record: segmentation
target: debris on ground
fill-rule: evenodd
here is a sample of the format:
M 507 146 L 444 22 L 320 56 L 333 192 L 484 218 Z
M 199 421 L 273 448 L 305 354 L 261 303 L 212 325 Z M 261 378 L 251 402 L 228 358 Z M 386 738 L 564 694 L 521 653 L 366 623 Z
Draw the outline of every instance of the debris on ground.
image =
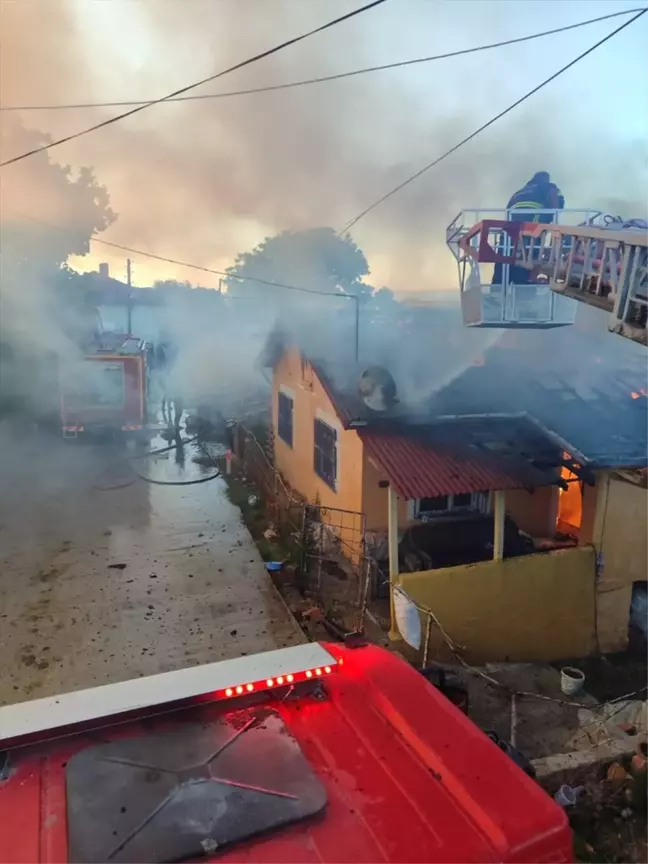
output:
M 648 860 L 646 808 L 648 804 L 645 757 L 646 742 L 640 742 L 637 754 L 640 758 L 636 761 L 632 757 L 616 760 L 606 765 L 593 766 L 587 774 L 578 779 L 582 786 L 582 793 L 574 806 L 568 809 L 569 818 L 575 837 L 575 852 L 577 860 L 589 862 L 630 862 L 634 864 Z

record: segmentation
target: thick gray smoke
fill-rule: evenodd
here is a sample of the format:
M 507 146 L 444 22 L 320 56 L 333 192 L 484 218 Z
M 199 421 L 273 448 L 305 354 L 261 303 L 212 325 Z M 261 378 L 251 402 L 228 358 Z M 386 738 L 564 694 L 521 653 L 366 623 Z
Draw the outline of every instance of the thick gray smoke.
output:
M 0 349 L 2 353 L 0 373 L 0 398 L 3 404 L 49 414 L 57 406 L 56 376 L 58 363 L 73 364 L 79 360 L 78 344 L 94 330 L 93 313 L 79 293 L 74 291 L 65 264 L 70 255 L 87 253 L 91 233 L 104 229 L 113 219 L 105 189 L 97 184 L 91 171 L 85 167 L 75 171 L 51 161 L 44 152 L 2 174 L 0 189 Z M 23 149 L 34 147 L 46 140 L 39 132 L 24 127 L 17 115 L 8 115 L 0 127 L 0 151 L 3 155 L 16 145 Z M 25 219 L 20 215 L 36 204 L 42 222 Z
M 366 205 L 440 153 L 610 28 L 605 25 L 488 54 L 267 94 L 161 105 L 51 151 L 53 162 L 93 166 L 118 218 L 105 236 L 120 243 L 221 269 L 269 235 L 327 224 L 339 228 Z M 604 123 L 576 93 L 584 81 L 595 91 L 610 79 L 605 66 L 593 63 L 550 87 L 370 215 L 353 231 L 372 268 L 366 281 L 408 293 L 457 287 L 456 270 L 444 242 L 446 226 L 461 208 L 500 205 L 537 169 L 549 169 L 572 207 L 595 206 L 633 216 L 645 211 L 646 137 L 623 136 L 611 103 Z M 0 97 L 4 105 L 77 102 L 158 96 L 353 8 L 348 0 L 248 0 L 244 15 L 236 0 L 92 4 L 63 0 L 48 4 L 6 3 L 2 11 L 3 45 L 0 54 Z M 469 46 L 545 28 L 547 16 L 522 14 L 521 6 L 464 5 L 411 1 L 386 5 L 199 91 L 217 92 L 277 83 Z M 244 302 L 225 313 L 214 306 L 196 316 L 194 304 L 169 306 L 166 326 L 180 346 L 176 383 L 192 402 L 220 381 L 230 380 L 236 390 L 259 378 L 253 363 L 276 319 L 296 329 L 305 345 L 339 344 L 340 311 L 332 303 L 285 292 L 273 314 L 251 314 Z M 442 383 L 480 355 L 493 335 L 462 331 L 457 315 L 429 313 L 430 326 L 405 335 L 386 324 L 379 339 L 361 329 L 361 356 L 388 364 L 414 399 Z M 9 206 L 87 236 L 102 224 L 89 224 L 87 202 L 64 186 L 51 188 L 41 183 L 41 157 L 3 169 L 0 218 L 5 227 Z M 23 124 L 59 137 L 117 114 L 120 109 L 104 108 L 22 114 Z M 15 294 L 30 338 L 48 344 L 54 339 L 47 307 L 34 286 Z M 196 272 L 135 257 L 136 284 L 145 285 L 162 276 L 196 280 Z M 24 135 L 14 134 L 4 113 L 3 159 L 27 149 Z M 104 259 L 123 273 L 125 254 L 95 246 L 89 267 Z M 316 286 L 319 275 L 308 268 L 295 275 L 303 285 Z M 350 351 L 353 327 L 348 307 L 343 351 Z M 582 4 L 565 13 L 564 24 L 586 16 Z M 73 243 L 67 252 L 84 254 L 83 244 Z M 645 88 L 645 69 L 632 83 Z M 206 283 L 215 288 L 219 277 L 205 275 Z
M 328 225 L 339 228 L 374 199 L 432 159 L 611 28 L 610 22 L 576 32 L 483 54 L 308 87 L 236 98 L 161 105 L 55 150 L 62 162 L 94 165 L 120 218 L 109 234 L 115 241 L 209 266 L 228 266 L 235 254 L 282 230 Z M 444 228 L 462 207 L 499 206 L 537 169 L 550 169 L 573 207 L 597 206 L 634 214 L 645 208 L 646 166 L 645 140 L 622 137 L 614 104 L 601 105 L 580 97 L 580 91 L 607 93 L 610 71 L 602 60 L 585 62 L 360 223 L 354 235 L 368 256 L 376 281 L 402 292 L 448 289 L 456 278 L 444 245 Z M 157 96 L 209 74 L 357 6 L 347 0 L 247 0 L 244 14 L 237 0 L 91 4 L 62 0 L 56 3 L 6 3 L 3 8 L 0 92 L 4 104 L 39 104 Z M 531 12 L 526 4 L 459 4 L 408 0 L 387 4 L 253 66 L 199 89 L 198 93 L 227 91 L 320 75 L 464 47 L 543 29 L 547 24 L 544 3 Z M 55 135 L 67 134 L 118 113 L 119 108 L 30 113 L 30 123 Z M 195 274 L 143 261 L 136 263 L 142 285 L 164 275 L 195 280 Z M 559 24 L 587 17 L 583 4 L 565 5 Z M 646 68 L 636 70 L 631 86 L 646 87 Z M 115 268 L 124 258 L 106 251 Z M 622 34 L 617 44 L 637 44 Z M 23 202 L 39 210 L 38 200 Z

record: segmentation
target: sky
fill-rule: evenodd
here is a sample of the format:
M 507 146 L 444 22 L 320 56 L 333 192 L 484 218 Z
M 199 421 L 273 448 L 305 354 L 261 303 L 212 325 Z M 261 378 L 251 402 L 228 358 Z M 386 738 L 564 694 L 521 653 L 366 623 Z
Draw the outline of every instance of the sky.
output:
M 73 167 L 92 166 L 100 183 L 106 185 L 117 220 L 102 234 L 107 240 L 222 270 L 241 252 L 249 251 L 267 235 L 325 225 L 341 228 L 362 209 L 620 24 L 617 18 L 562 34 L 482 53 L 280 92 L 157 106 L 51 151 L 51 158 Z M 463 208 L 498 207 L 537 170 L 548 170 L 563 190 L 568 207 L 608 209 L 626 216 L 646 216 L 648 117 L 647 15 L 438 166 L 363 219 L 351 232 L 370 262 L 370 283 L 404 293 L 459 289 L 453 261 L 445 246 L 445 227 Z M 0 0 L 0 101 L 3 106 L 156 98 L 363 4 L 358 0 L 33 0 Z M 207 93 L 279 83 L 465 48 L 548 29 L 635 6 L 610 0 L 391 0 L 379 7 L 194 92 Z M 112 116 L 121 109 L 22 112 L 23 124 L 58 137 Z M 218 278 L 132 255 L 135 285 L 172 277 L 217 288 Z M 115 278 L 124 278 L 126 254 L 94 244 L 89 255 L 71 262 L 80 269 L 96 269 L 98 261 L 108 261 Z M 21 208 L 35 217 L 44 216 L 36 193 Z

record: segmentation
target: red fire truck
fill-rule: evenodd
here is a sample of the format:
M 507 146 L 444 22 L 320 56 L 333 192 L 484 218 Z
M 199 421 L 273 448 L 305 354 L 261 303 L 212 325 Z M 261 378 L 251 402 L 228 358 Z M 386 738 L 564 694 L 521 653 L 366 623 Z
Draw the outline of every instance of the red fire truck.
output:
M 113 431 L 140 434 L 147 423 L 147 386 L 148 378 L 147 347 L 144 341 L 135 337 L 120 334 L 102 333 L 80 361 L 59 366 L 61 426 L 64 437 L 72 439 L 85 432 Z
M 571 834 L 564 811 L 494 743 L 428 681 L 398 657 L 378 647 L 308 643 L 302 645 L 7 706 L 0 708 L 0 862 L 160 862 L 194 860 L 241 862 L 572 862 Z

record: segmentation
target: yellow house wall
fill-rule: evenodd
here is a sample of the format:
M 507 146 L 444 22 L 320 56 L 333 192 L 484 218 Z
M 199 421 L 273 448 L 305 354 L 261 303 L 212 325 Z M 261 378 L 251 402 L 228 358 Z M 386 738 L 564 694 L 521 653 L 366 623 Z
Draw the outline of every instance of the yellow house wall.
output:
M 386 479 L 371 458 L 365 452 L 363 466 L 363 507 L 366 517 L 366 527 L 368 531 L 386 531 L 388 519 L 388 488 L 379 486 L 379 482 Z M 407 506 L 407 499 L 398 497 L 398 521 L 401 528 L 408 523 Z
M 432 610 L 447 633 L 455 642 L 465 647 L 465 658 L 474 663 L 502 661 L 550 661 L 564 658 L 586 656 L 595 649 L 595 551 L 591 548 L 577 547 L 548 553 L 414 573 L 401 573 L 399 579 L 403 588 L 415 601 Z M 433 626 L 429 658 L 447 662 L 452 657 L 438 629 Z M 422 629 L 425 634 L 426 620 L 422 615 Z
M 597 475 L 597 501 L 593 538 L 596 549 L 600 552 L 602 565 L 597 583 L 597 620 L 600 651 L 607 652 L 623 650 L 627 645 L 629 611 L 633 582 L 647 580 L 648 573 L 648 490 L 621 479 L 611 472 L 603 472 Z
M 506 511 L 515 522 L 519 528 L 534 537 L 553 537 L 555 533 L 558 508 L 558 487 L 551 486 L 538 488 L 532 494 L 524 489 L 510 490 L 505 493 L 505 503 Z
M 325 507 L 353 511 L 362 511 L 363 471 L 363 449 L 361 440 L 355 430 L 345 430 L 337 416 L 333 405 L 309 363 L 303 360 L 298 350 L 288 349 L 274 370 L 272 407 L 275 466 L 289 486 L 311 503 L 318 503 Z M 338 460 L 336 489 L 332 488 L 314 472 L 314 424 L 316 416 L 337 430 L 337 454 Z M 283 386 L 293 399 L 293 447 L 288 446 L 278 435 L 278 392 Z M 360 524 L 349 516 L 345 521 L 344 539 L 350 541 L 356 538 Z M 328 520 L 333 524 L 340 524 L 340 518 L 337 514 Z

